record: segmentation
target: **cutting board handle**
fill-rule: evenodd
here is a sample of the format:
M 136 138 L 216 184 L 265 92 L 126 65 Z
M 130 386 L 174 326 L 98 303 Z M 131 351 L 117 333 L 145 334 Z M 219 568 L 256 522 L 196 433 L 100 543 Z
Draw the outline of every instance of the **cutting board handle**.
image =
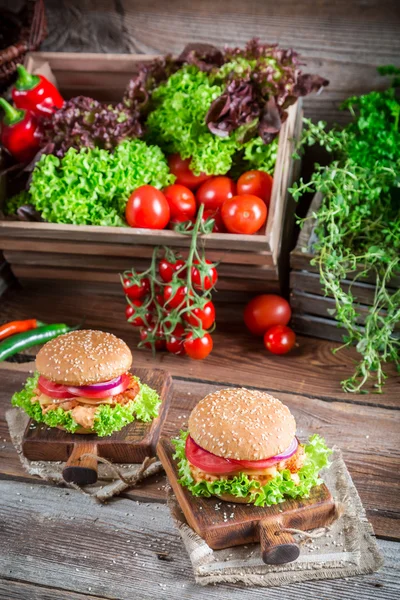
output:
M 291 534 L 282 530 L 282 524 L 276 521 L 269 519 L 259 520 L 259 535 L 262 555 L 262 559 L 265 564 L 283 564 L 297 560 L 301 550 Z
M 93 443 L 79 443 L 74 444 L 72 452 L 62 472 L 64 480 L 69 483 L 74 483 L 80 485 L 94 484 L 97 480 L 97 445 Z M 93 456 L 82 456 L 88 454 Z

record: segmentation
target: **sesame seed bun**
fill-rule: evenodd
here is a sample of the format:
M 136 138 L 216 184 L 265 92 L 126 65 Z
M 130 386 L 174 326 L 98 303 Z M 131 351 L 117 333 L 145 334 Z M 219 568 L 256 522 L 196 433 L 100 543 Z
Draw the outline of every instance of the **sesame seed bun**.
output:
M 224 389 L 210 394 L 200 401 L 193 410 L 189 418 L 188 425 L 189 432 L 194 441 L 204 449 L 220 457 L 241 460 L 259 460 L 269 458 L 285 451 L 290 445 L 295 435 L 296 429 L 295 420 L 287 406 L 269 394 L 260 391 L 241 389 Z
M 39 352 L 36 358 L 36 366 L 39 373 L 48 379 L 58 384 L 75 386 L 88 385 L 107 381 L 119 376 L 128 371 L 132 363 L 132 354 L 125 342 L 110 333 L 93 330 L 79 330 L 62 335 L 46 343 Z

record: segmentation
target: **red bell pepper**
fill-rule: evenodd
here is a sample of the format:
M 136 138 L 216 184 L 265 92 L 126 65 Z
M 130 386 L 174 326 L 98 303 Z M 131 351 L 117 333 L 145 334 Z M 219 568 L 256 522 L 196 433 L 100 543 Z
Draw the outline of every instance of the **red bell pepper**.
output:
M 17 65 L 18 78 L 12 90 L 12 96 L 15 106 L 19 108 L 31 111 L 36 115 L 48 117 L 54 113 L 57 109 L 62 107 L 65 102 L 57 89 L 48 79 L 41 75 L 33 75 L 28 73 L 22 65 Z
M 3 109 L 5 113 L 1 128 L 1 142 L 8 152 L 19 162 L 27 162 L 31 161 L 39 150 L 40 146 L 40 137 L 37 119 L 32 113 L 21 109 L 17 109 L 9 104 L 4 98 L 0 98 L 0 105 Z

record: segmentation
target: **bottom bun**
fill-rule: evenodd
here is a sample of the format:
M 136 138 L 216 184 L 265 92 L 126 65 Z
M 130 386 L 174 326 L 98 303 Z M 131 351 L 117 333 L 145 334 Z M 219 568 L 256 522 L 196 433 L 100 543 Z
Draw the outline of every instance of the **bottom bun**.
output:
M 234 503 L 241 503 L 245 504 L 254 503 L 250 500 L 250 496 L 242 497 L 237 497 L 233 495 L 229 494 L 223 494 L 219 495 L 216 495 L 216 497 L 224 501 Z
M 96 435 L 96 432 L 92 429 L 85 429 L 84 427 L 80 426 L 74 431 L 73 435 L 74 434 L 87 434 Z M 66 429 L 62 426 L 57 426 L 57 428 L 61 430 L 66 431 Z

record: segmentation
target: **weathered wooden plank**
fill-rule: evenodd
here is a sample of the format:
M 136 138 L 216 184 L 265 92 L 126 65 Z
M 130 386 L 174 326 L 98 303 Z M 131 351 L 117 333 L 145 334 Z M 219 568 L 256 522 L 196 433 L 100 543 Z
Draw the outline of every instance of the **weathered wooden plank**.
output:
M 65 590 L 47 587 L 40 585 L 4 579 L 0 579 L 0 598 L 4 598 L 4 600 L 86 600 L 89 596 L 85 594 L 76 593 Z M 102 600 L 105 598 L 99 596 L 90 594 L 90 600 Z
M 357 359 L 358 354 L 353 347 L 332 355 L 332 342 L 299 337 L 298 346 L 288 355 L 278 356 L 265 352 L 261 338 L 256 338 L 246 331 L 243 323 L 242 306 L 227 303 L 217 308 L 217 329 L 213 334 L 214 350 L 205 361 L 191 361 L 187 358 L 161 353 L 153 359 L 151 353 L 145 350 L 135 352 L 135 365 L 140 366 L 159 366 L 169 371 L 173 376 L 193 378 L 200 380 L 220 382 L 235 385 L 256 385 L 264 389 L 303 393 L 313 397 L 342 400 L 365 404 L 377 404 L 397 407 L 399 375 L 390 364 L 385 369 L 389 375 L 383 395 L 349 395 L 341 391 L 340 382 L 351 374 L 353 361 Z M 79 323 L 86 315 L 86 326 L 108 330 L 122 337 L 134 349 L 138 341 L 138 331 L 125 322 L 125 300 L 123 296 L 111 296 L 88 293 L 79 295 L 79 303 L 74 291 L 59 293 L 48 285 L 41 286 L 37 282 L 24 293 L 19 290 L 7 291 L 2 301 L 1 314 L 4 321 L 19 318 L 26 318 L 33 315 L 46 322 L 50 315 L 53 322 Z
M 141 504 L 140 509 L 133 500 L 122 499 L 104 506 L 75 491 L 3 480 L 0 484 L 2 490 L 0 512 L 2 550 L 0 554 L 0 574 L 9 579 L 100 597 L 127 600 L 137 596 L 140 581 L 140 600 L 162 597 L 166 599 L 179 597 L 227 600 L 243 598 L 256 599 L 266 598 L 264 589 L 233 586 L 201 587 L 194 584 L 189 560 L 179 535 L 173 524 L 167 507 L 157 504 Z M 302 597 L 357 598 L 369 600 L 395 598 L 399 583 L 398 567 L 399 545 L 382 540 L 380 546 L 385 555 L 385 565 L 379 573 L 345 580 L 321 581 L 285 587 L 285 598 L 292 600 Z M 282 598 L 282 589 L 268 589 L 268 598 Z

